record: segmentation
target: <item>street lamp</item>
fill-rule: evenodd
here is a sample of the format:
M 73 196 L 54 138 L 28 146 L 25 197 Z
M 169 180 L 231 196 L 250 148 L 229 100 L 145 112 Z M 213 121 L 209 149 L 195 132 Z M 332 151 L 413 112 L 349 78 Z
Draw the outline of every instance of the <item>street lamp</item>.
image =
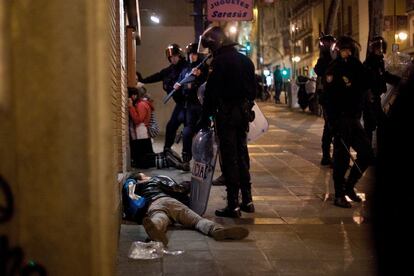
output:
M 160 18 L 154 14 L 150 16 L 150 20 L 155 23 L 158 24 L 160 23 Z
M 140 9 L 141 12 L 146 12 L 149 16 L 150 21 L 155 24 L 159 24 L 160 22 L 160 18 L 157 14 L 157 13 L 152 10 L 148 9 Z
M 399 34 L 398 32 L 398 37 L 401 41 L 405 41 L 408 37 L 408 34 L 405 32 L 400 32 Z
M 237 33 L 237 27 L 236 26 L 232 26 L 229 28 L 229 32 L 234 35 L 235 34 Z

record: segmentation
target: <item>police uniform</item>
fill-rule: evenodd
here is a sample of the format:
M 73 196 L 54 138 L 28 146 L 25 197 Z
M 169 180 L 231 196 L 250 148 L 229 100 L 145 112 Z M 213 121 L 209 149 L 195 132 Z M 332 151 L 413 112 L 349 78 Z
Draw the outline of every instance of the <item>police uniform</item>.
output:
M 183 132 L 183 143 L 182 156 L 184 162 L 189 162 L 192 158 L 192 140 L 196 132 L 196 125 L 200 117 L 202 108 L 197 96 L 197 91 L 201 84 L 205 82 L 208 71 L 207 65 L 201 68 L 201 75 L 199 76 L 193 81 L 189 83 L 183 84 L 181 88 L 176 93 L 180 94 L 184 97 L 183 121 L 184 125 Z M 199 65 L 202 60 L 199 55 L 197 61 L 193 62 L 183 69 L 178 79 L 178 83 L 179 82 L 192 73 L 192 69 Z
M 384 120 L 385 115 L 382 109 L 381 102 L 381 95 L 387 91 L 386 83 L 395 84 L 399 82 L 399 77 L 393 75 L 386 71 L 384 65 L 383 55 L 377 55 L 371 52 L 367 57 L 364 63 L 369 75 L 370 85 L 370 89 L 367 93 L 365 99 L 364 110 L 363 114 L 364 128 L 371 143 L 372 141 L 372 134 L 376 127 L 381 125 Z
M 328 122 L 334 134 L 334 153 L 333 176 L 335 191 L 335 205 L 346 208 L 352 207 L 345 199 L 345 195 L 357 202 L 361 201 L 354 191 L 354 186 L 367 168 L 371 161 L 373 153 L 367 137 L 360 122 L 364 91 L 366 90 L 365 84 L 366 72 L 361 62 L 353 56 L 344 59 L 338 56 L 331 64 L 327 70 L 324 80 L 324 84 L 326 95 L 326 109 Z M 344 179 L 349 166 L 350 156 L 349 150 L 351 146 L 357 153 L 356 164 L 353 164 L 348 179 Z
M 320 85 L 317 92 L 318 98 L 319 103 L 322 107 L 324 122 L 323 132 L 321 142 L 322 154 L 321 165 L 328 165 L 332 164 L 331 153 L 331 147 L 333 136 L 329 127 L 328 122 L 326 116 L 326 101 L 324 97 L 325 95 L 323 85 Z M 330 54 L 329 49 L 324 52 L 321 49 L 321 55 L 318 59 L 314 69 L 315 73 L 319 76 L 318 77 L 317 83 L 322 84 L 325 73 L 330 63 L 332 62 L 332 58 Z
M 227 195 L 227 207 L 216 211 L 216 216 L 235 217 L 240 217 L 240 213 L 238 196 L 240 189 L 242 194 L 242 210 L 252 210 L 253 205 L 251 191 L 251 180 L 249 170 L 250 166 L 250 162 L 247 145 L 247 135 L 249 123 L 249 117 L 256 94 L 256 90 L 254 66 L 250 59 L 237 51 L 232 43 L 227 42 L 223 32 L 219 27 L 212 27 L 203 34 L 202 41 L 203 46 L 207 45 L 213 53 L 213 60 L 211 64 L 211 71 L 207 81 L 203 105 L 202 118 L 202 122 L 207 122 L 210 116 L 214 116 L 215 120 L 222 163 L 222 171 L 226 181 Z M 208 35 L 213 35 L 211 40 L 214 45 L 210 45 L 203 40 L 207 37 L 209 39 Z
M 170 93 L 174 89 L 174 85 L 177 81 L 182 71 L 189 66 L 183 55 L 181 55 L 179 60 L 177 64 L 172 64 L 158 72 L 144 79 L 138 80 L 143 83 L 153 83 L 161 81 L 163 82 L 163 88 L 165 92 Z M 173 98 L 176 104 L 169 120 L 166 127 L 166 133 L 165 137 L 164 150 L 170 149 L 174 143 L 177 131 L 180 125 L 184 123 L 185 103 L 185 99 L 183 93 L 174 93 Z M 177 52 L 173 54 L 182 54 L 179 48 L 177 44 L 172 44 L 175 50 L 177 46 L 180 52 Z M 167 53 L 167 57 L 169 58 L 168 55 L 172 53 Z M 189 170 L 188 166 L 185 170 Z M 167 50 L 171 48 L 170 45 Z

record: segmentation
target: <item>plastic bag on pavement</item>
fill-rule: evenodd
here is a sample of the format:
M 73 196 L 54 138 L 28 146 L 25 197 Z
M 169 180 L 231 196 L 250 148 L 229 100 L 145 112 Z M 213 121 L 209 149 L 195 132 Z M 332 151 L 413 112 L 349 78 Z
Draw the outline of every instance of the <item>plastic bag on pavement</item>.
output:
M 171 251 L 166 250 L 161 242 L 152 241 L 147 243 L 137 241 L 132 243 L 128 254 L 128 257 L 132 259 L 155 259 L 162 258 L 164 254 L 165 255 L 180 255 L 184 253 L 184 251 L 183 250 Z

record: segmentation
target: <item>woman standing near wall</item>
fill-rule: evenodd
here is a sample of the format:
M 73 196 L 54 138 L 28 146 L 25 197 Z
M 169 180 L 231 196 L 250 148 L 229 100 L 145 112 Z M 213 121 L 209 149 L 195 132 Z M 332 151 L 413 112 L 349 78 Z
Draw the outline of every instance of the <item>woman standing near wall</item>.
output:
M 132 164 L 133 167 L 144 168 L 154 167 L 154 153 L 151 138 L 149 135 L 148 128 L 151 115 L 154 109 L 152 102 L 144 88 L 128 88 L 129 99 L 128 100 L 128 104 L 130 119 L 131 154 Z

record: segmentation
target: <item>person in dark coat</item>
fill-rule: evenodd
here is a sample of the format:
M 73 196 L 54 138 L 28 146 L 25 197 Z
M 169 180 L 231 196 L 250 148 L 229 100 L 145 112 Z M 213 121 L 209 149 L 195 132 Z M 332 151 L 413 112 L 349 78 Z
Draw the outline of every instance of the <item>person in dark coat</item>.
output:
M 145 78 L 138 79 L 142 83 L 153 83 L 161 81 L 163 82 L 163 88 L 168 95 L 174 88 L 174 86 L 184 68 L 189 67 L 183 52 L 179 45 L 174 43 L 169 45 L 166 49 L 166 56 L 170 63 L 169 66 L 154 74 Z M 174 143 L 177 131 L 180 125 L 184 123 L 185 101 L 184 95 L 181 93 L 174 93 L 173 98 L 176 104 L 166 127 L 166 132 L 164 146 L 164 151 L 169 151 Z M 184 168 L 185 172 L 190 170 L 188 162 Z
M 240 209 L 247 212 L 254 212 L 254 208 L 251 191 L 250 162 L 247 145 L 247 135 L 249 123 L 253 118 L 252 109 L 256 95 L 256 86 L 254 65 L 250 59 L 236 50 L 235 44 L 228 39 L 220 27 L 215 26 L 207 29 L 201 37 L 201 43 L 204 48 L 208 48 L 213 55 L 210 73 L 207 81 L 200 125 L 206 127 L 210 121 L 210 117 L 214 117 L 219 143 L 222 165 L 222 171 L 225 179 L 227 191 L 227 207 L 215 211 L 216 216 L 233 217 L 241 217 Z M 239 189 L 243 198 L 239 208 Z
M 280 65 L 276 65 L 275 69 L 273 73 L 274 82 L 275 94 L 274 99 L 276 104 L 277 104 L 281 103 L 280 98 L 281 93 L 283 85 L 283 79 L 282 74 L 280 69 Z
M 384 61 L 384 55 L 386 52 L 387 44 L 383 37 L 377 36 L 370 41 L 368 49 L 368 54 L 364 64 L 369 74 L 370 88 L 367 92 L 365 99 L 363 114 L 364 128 L 372 145 L 373 132 L 378 126 L 379 130 L 376 137 L 381 136 L 381 129 L 385 115 L 382 109 L 381 102 L 381 95 L 387 91 L 387 83 L 395 85 L 399 82 L 399 77 L 392 74 L 385 70 Z
M 338 56 L 327 69 L 324 80 L 324 86 L 326 90 L 326 109 L 328 122 L 332 130 L 334 137 L 334 152 L 333 177 L 335 192 L 334 205 L 345 208 L 350 208 L 353 206 L 346 200 L 345 195 L 355 202 L 361 202 L 361 198 L 356 193 L 354 188 L 357 182 L 361 177 L 371 162 L 373 154 L 369 141 L 360 122 L 364 94 L 367 88 L 366 82 L 367 74 L 363 65 L 354 55 L 358 44 L 350 37 L 344 36 L 339 38 L 336 44 Z M 346 180 L 345 175 L 349 167 L 350 155 L 350 146 L 357 152 L 357 157 Z
M 321 142 L 322 154 L 322 158 L 320 164 L 324 166 L 327 165 L 332 165 L 331 150 L 331 145 L 333 140 L 333 136 L 330 130 L 326 116 L 326 99 L 323 86 L 322 81 L 325 75 L 326 70 L 333 59 L 331 53 L 331 48 L 336 40 L 334 36 L 328 35 L 324 35 L 319 38 L 319 44 L 320 54 L 316 64 L 314 70 L 318 77 L 317 82 L 318 85 L 317 90 L 318 101 L 322 108 L 322 112 L 324 120 L 324 124 L 322 137 Z
M 201 84 L 205 83 L 208 73 L 208 67 L 205 63 L 200 69 L 196 68 L 203 60 L 203 55 L 198 53 L 198 43 L 191 43 L 186 47 L 188 66 L 183 69 L 178 78 L 177 83 L 173 86 L 177 91 L 174 93 L 180 93 L 184 96 L 183 122 L 184 126 L 182 134 L 183 145 L 182 152 L 182 158 L 185 165 L 189 167 L 189 163 L 192 158 L 192 140 L 196 132 L 196 126 L 201 114 L 202 107 L 197 95 L 197 91 Z M 180 85 L 179 82 L 183 81 L 188 75 L 194 75 L 195 77 L 192 81 Z

